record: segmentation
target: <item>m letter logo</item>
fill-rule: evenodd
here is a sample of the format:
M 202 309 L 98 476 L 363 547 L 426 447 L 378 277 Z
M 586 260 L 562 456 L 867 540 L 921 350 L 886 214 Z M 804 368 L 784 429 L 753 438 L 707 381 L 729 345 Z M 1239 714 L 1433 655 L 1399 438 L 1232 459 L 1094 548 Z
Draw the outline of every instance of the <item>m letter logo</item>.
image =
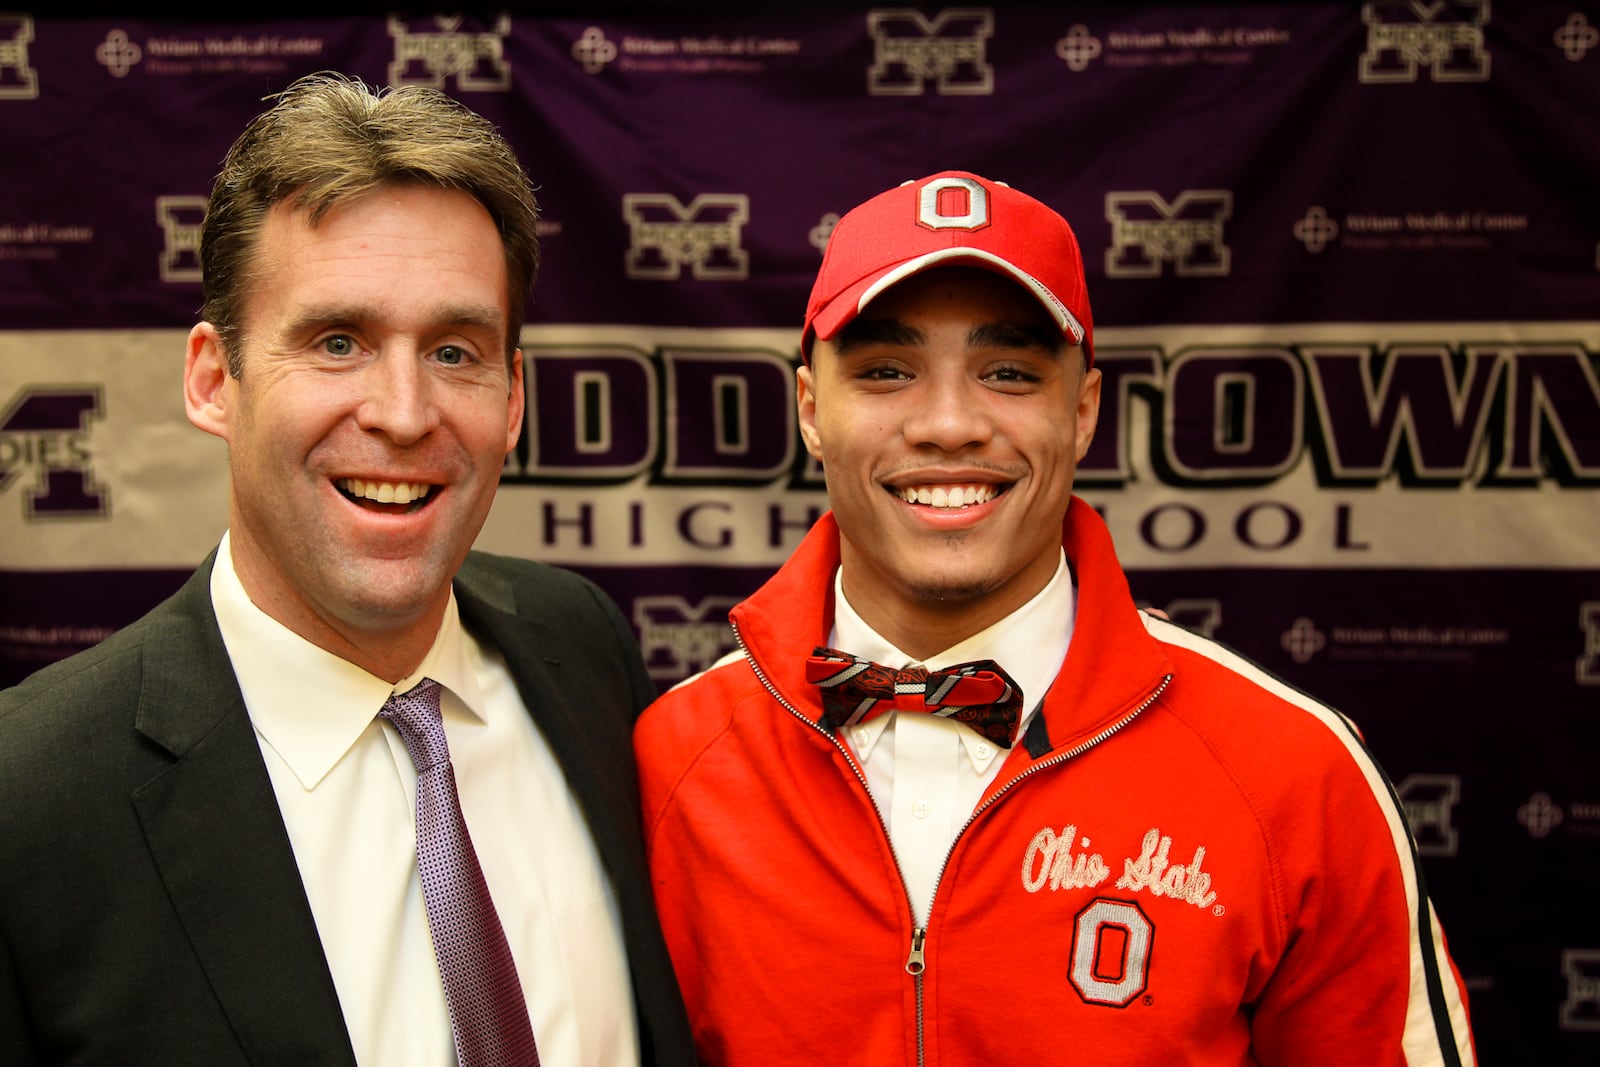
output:
M 209 198 L 202 196 L 159 196 L 156 202 L 157 223 L 162 228 L 164 240 L 159 263 L 159 276 L 162 282 L 199 282 L 203 280 L 199 257 L 200 241 L 203 221 Z
M 392 86 L 419 85 L 442 89 L 451 77 L 460 91 L 507 92 L 511 83 L 511 68 L 504 57 L 504 42 L 511 28 L 509 15 L 499 15 L 492 29 L 484 32 L 466 32 L 461 28 L 462 16 L 436 17 L 427 29 L 415 30 L 400 19 L 391 16 L 388 20 L 389 35 L 394 39 L 394 60 L 389 64 L 388 80 Z
M 1419 71 L 1426 68 L 1434 82 L 1481 82 L 1489 79 L 1490 59 L 1484 47 L 1484 27 L 1489 17 L 1489 0 L 1422 3 L 1417 0 L 1381 0 L 1363 5 L 1362 18 L 1368 29 L 1367 51 L 1360 58 L 1359 79 L 1363 84 L 1417 82 Z
M 1461 784 L 1459 775 L 1432 774 L 1413 774 L 1397 785 L 1396 791 L 1402 803 L 1420 854 L 1426 856 L 1455 856 L 1458 849 L 1458 834 L 1452 823 L 1453 812 L 1460 799 Z
M 1560 1009 L 1560 1029 L 1568 1031 L 1600 1032 L 1600 951 L 1569 949 L 1562 954 L 1562 969 L 1567 982 L 1567 997 Z
M 945 9 L 930 22 L 915 8 L 872 10 L 867 17 L 868 31 L 874 42 L 874 62 L 867 75 L 870 95 L 923 96 L 927 82 L 934 82 L 940 95 L 992 95 L 994 70 L 985 57 L 986 41 L 993 35 L 994 17 L 991 8 Z
M 0 99 L 37 99 L 39 91 L 38 73 L 29 63 L 28 45 L 34 38 L 33 19 L 24 15 L 5 13 L 0 15 Z
M 625 262 L 626 277 L 647 280 L 673 280 L 680 277 L 684 264 L 689 266 L 693 278 L 704 280 L 740 280 L 749 276 L 749 255 L 741 246 L 743 225 L 749 220 L 748 196 L 741 194 L 701 194 L 686 207 L 670 194 L 631 193 L 623 196 L 623 216 L 630 228 L 631 239 Z
M 104 406 L 99 387 L 33 386 L 22 389 L 6 408 L 0 410 L 0 493 L 4 493 L 30 469 L 37 475 L 32 487 L 24 490 L 25 515 L 30 521 L 105 516 L 110 510 L 109 491 L 94 484 L 87 444 L 89 420 L 100 417 Z
M 1600 601 L 1587 601 L 1580 604 L 1579 624 L 1583 634 L 1584 648 L 1576 664 L 1576 680 L 1579 685 L 1600 686 Z
M 1112 227 L 1112 244 L 1106 253 L 1106 275 L 1117 278 L 1147 278 L 1161 275 L 1164 263 L 1171 262 L 1178 276 L 1228 276 L 1231 253 L 1225 242 L 1224 224 L 1232 215 L 1232 192 L 1225 190 L 1193 190 L 1184 192 L 1171 205 L 1153 191 L 1116 192 L 1106 195 L 1106 216 Z
M 725 653 L 737 646 L 727 620 L 728 612 L 739 600 L 731 597 L 708 597 L 693 605 L 678 596 L 643 596 L 634 599 L 633 616 L 640 633 L 640 643 L 651 677 L 658 680 L 678 680 L 707 669 Z

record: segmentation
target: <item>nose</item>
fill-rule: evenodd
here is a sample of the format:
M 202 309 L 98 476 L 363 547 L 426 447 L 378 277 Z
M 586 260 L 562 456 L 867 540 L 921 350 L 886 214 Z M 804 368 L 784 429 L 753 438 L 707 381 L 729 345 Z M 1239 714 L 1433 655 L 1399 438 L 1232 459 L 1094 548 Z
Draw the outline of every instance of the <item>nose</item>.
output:
M 956 453 L 969 448 L 983 445 L 992 439 L 995 430 L 992 412 L 974 383 L 959 374 L 934 374 L 923 377 L 923 387 L 913 401 L 904 423 L 904 431 L 909 444 L 929 445 L 948 453 Z
M 384 434 L 398 445 L 413 444 L 431 432 L 440 423 L 435 384 L 419 353 L 407 347 L 386 351 L 364 370 L 361 385 L 363 395 L 356 411 L 356 420 L 361 429 Z

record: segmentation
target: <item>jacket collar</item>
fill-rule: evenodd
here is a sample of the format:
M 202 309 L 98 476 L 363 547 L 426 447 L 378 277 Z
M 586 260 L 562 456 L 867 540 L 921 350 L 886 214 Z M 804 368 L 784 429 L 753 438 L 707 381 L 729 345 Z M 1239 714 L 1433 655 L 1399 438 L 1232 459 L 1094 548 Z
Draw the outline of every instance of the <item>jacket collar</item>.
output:
M 1156 693 L 1173 669 L 1161 645 L 1146 632 L 1104 522 L 1086 502 L 1074 496 L 1063 524 L 1062 543 L 1078 586 L 1077 615 L 1069 653 L 1024 741 L 1030 754 L 1037 756 L 1083 744 L 1119 723 Z M 822 709 L 815 687 L 804 679 L 804 659 L 810 649 L 825 642 L 833 617 L 833 575 L 840 563 L 839 531 L 831 510 L 821 517 L 778 572 L 729 614 L 753 667 L 794 707 L 813 721 L 821 721 Z
M 144 640 L 136 729 L 174 758 L 169 766 L 132 792 L 131 801 L 174 910 L 247 1057 L 256 1062 L 355 1063 L 343 1017 L 266 768 L 210 606 L 209 581 L 214 555 L 151 619 Z

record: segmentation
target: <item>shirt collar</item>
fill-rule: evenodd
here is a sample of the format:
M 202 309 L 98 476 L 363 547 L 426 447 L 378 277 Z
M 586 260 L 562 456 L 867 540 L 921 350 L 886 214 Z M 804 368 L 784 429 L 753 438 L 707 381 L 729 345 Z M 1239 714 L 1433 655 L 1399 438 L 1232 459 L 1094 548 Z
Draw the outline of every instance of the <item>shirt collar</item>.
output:
M 484 700 L 476 673 L 471 667 L 472 643 L 462 629 L 453 590 L 438 634 L 417 670 L 394 685 L 311 643 L 262 611 L 250 600 L 232 564 L 230 536 L 224 532 L 209 585 L 214 611 L 254 728 L 291 769 L 306 790 L 314 789 L 366 731 L 391 693 L 406 691 L 428 676 L 446 689 L 445 715 L 466 713 L 483 720 Z
M 973 660 L 993 659 L 1009 674 L 1021 690 L 1024 702 L 1017 738 L 1022 736 L 1064 661 L 1074 625 L 1076 595 L 1072 574 L 1063 551 L 1052 579 L 1033 598 L 1006 617 L 924 661 L 917 661 L 896 647 L 864 621 L 843 594 L 842 568 L 835 572 L 835 615 L 828 645 L 895 669 L 918 665 L 934 670 Z M 850 727 L 850 736 L 863 760 L 898 716 L 896 711 Z M 980 774 L 996 756 L 996 747 L 970 728 L 956 727 L 964 751 Z

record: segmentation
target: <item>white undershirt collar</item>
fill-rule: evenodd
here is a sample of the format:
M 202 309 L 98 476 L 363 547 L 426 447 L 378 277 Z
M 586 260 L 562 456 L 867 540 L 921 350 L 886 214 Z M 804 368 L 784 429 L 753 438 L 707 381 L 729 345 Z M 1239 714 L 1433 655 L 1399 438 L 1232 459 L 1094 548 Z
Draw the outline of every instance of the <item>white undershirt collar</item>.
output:
M 835 574 L 835 613 L 830 645 L 892 668 L 922 666 L 933 671 L 972 660 L 993 659 L 1011 676 L 1025 698 L 1017 738 L 1021 738 L 1059 669 L 1074 626 L 1075 591 L 1063 551 L 1052 579 L 1034 597 L 1004 619 L 921 662 L 897 648 L 862 619 L 843 593 L 842 566 Z M 982 775 L 1002 750 L 968 727 L 950 722 L 975 772 Z M 899 712 L 892 712 L 848 728 L 851 741 L 861 758 L 865 760 Z
M 428 676 L 447 690 L 442 705 L 445 716 L 470 715 L 482 723 L 484 701 L 475 672 L 467 665 L 467 653 L 453 590 L 436 639 L 418 668 L 395 686 L 296 634 L 256 606 L 247 595 L 232 564 L 229 535 L 224 533 L 216 558 L 211 583 L 213 602 L 251 719 L 261 738 L 281 756 L 305 789 L 312 790 L 353 747 L 392 692 L 404 692 Z

